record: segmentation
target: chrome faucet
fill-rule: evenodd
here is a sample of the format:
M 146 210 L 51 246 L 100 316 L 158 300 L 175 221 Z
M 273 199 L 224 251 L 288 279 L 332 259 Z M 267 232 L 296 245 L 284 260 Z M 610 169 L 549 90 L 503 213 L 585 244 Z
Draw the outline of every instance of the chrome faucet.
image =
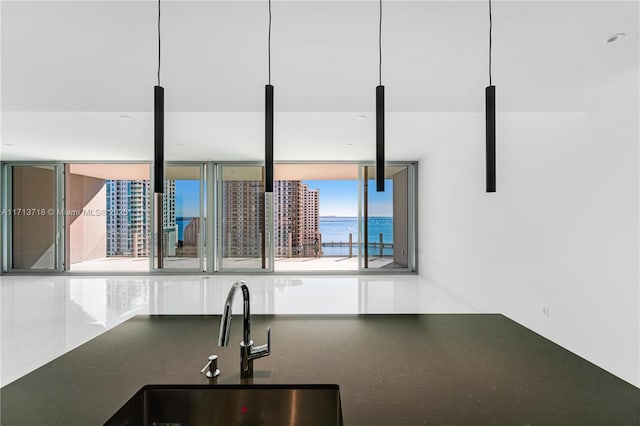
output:
M 220 326 L 218 346 L 228 346 L 232 315 L 231 308 L 235 293 L 239 285 L 242 292 L 243 298 L 243 340 L 240 344 L 241 362 L 241 378 L 249 378 L 253 376 L 253 360 L 259 358 L 268 356 L 270 353 L 270 326 L 267 330 L 267 344 L 254 347 L 251 339 L 250 326 L 250 301 L 249 290 L 245 281 L 237 281 L 232 286 L 229 291 L 223 310 Z

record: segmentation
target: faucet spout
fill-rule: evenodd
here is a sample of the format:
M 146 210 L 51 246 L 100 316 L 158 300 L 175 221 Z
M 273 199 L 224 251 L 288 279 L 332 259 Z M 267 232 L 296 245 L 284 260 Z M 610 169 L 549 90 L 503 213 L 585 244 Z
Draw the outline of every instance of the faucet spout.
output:
M 240 280 L 233 284 L 228 293 L 223 309 L 218 340 L 218 346 L 228 346 L 232 316 L 232 305 L 236 291 L 240 285 L 243 297 L 243 342 L 249 344 L 250 340 L 250 297 L 248 288 L 245 281 Z
M 218 346 L 228 346 L 229 341 L 232 313 L 232 305 L 236 291 L 240 287 L 243 299 L 243 340 L 240 344 L 241 350 L 241 377 L 252 377 L 253 371 L 253 360 L 270 355 L 270 327 L 267 331 L 267 344 L 262 346 L 254 347 L 251 337 L 250 326 L 250 299 L 249 290 L 245 282 L 241 280 L 234 283 L 230 289 L 225 302 L 221 319 L 218 341 Z

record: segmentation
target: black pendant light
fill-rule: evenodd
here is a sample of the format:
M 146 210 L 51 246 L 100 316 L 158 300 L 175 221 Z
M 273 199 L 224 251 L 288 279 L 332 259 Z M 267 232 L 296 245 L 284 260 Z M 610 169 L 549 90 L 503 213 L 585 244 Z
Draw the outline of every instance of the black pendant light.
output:
M 157 269 L 163 268 L 163 203 L 164 181 L 164 89 L 160 84 L 160 71 L 161 49 L 160 26 L 160 0 L 158 0 L 158 61 L 157 84 L 154 88 L 154 162 L 153 166 L 154 170 L 154 192 L 156 196 L 156 219 L 158 232 L 157 235 Z
M 385 162 L 384 151 L 385 126 L 384 113 L 384 87 L 382 84 L 381 74 L 382 62 L 382 43 L 381 39 L 382 23 L 382 0 L 379 0 L 379 84 L 376 88 L 376 192 L 384 192 L 385 182 L 384 184 L 385 173 L 384 166 Z
M 268 83 L 265 87 L 265 192 L 273 193 L 274 177 L 273 146 L 274 124 L 274 87 L 271 83 L 271 0 L 268 0 L 269 21 L 268 30 Z
M 489 21 L 490 25 L 489 30 L 489 86 L 485 88 L 486 102 L 486 177 L 486 192 L 496 192 L 496 166 L 495 125 L 496 120 L 495 105 L 495 87 L 492 83 L 491 65 L 492 35 L 492 23 L 491 0 L 489 0 Z
M 154 193 L 163 193 L 164 181 L 164 93 L 164 89 L 160 84 L 161 41 L 160 34 L 160 0 L 158 0 L 158 57 L 157 84 L 154 88 Z

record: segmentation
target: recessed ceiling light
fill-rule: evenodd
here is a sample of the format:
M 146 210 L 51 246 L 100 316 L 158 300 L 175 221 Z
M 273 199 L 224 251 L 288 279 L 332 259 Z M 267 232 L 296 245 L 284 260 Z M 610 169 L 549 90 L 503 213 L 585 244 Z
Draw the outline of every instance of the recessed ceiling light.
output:
M 355 117 L 357 118 L 355 119 L 360 120 L 365 120 L 367 117 L 367 115 L 359 115 Z
M 14 146 L 14 144 L 10 143 L 5 143 L 2 145 L 9 146 Z
M 184 146 L 186 144 L 182 143 L 179 143 L 176 145 L 180 146 Z
M 613 43 L 626 36 L 626 34 L 624 33 L 618 33 L 612 35 L 607 38 L 606 43 Z
M 122 115 L 119 117 L 123 120 L 129 121 L 132 120 L 132 117 L 127 115 Z
M 354 146 L 355 145 L 351 143 L 347 143 L 346 146 L 349 148 L 353 148 Z

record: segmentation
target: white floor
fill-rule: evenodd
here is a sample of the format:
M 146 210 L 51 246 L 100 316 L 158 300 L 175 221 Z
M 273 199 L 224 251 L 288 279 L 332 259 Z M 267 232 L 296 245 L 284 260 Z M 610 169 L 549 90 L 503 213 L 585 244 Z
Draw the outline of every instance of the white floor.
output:
M 229 276 L 166 276 L 120 277 L 4 276 L 0 278 L 1 351 L 0 366 L 2 387 L 117 325 L 138 314 L 220 314 L 229 288 L 239 277 Z M 270 276 L 245 276 L 251 292 L 251 309 L 253 314 L 348 314 L 381 313 L 476 313 L 477 310 L 418 276 L 412 275 L 357 276 Z M 236 299 L 233 312 L 241 312 L 241 301 Z

